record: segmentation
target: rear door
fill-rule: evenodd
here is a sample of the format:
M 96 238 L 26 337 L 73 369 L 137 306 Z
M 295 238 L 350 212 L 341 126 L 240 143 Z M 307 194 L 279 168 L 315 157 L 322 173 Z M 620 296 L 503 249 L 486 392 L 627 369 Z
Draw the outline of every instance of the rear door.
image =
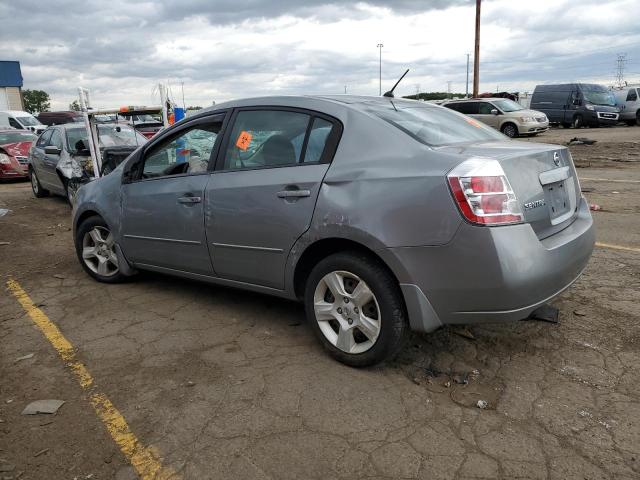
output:
M 297 238 L 309 228 L 318 193 L 341 134 L 341 126 L 338 121 L 320 114 L 302 110 L 269 107 L 265 108 L 243 108 L 235 112 L 218 161 L 216 173 L 212 175 L 206 191 L 206 233 L 216 274 L 223 278 L 280 289 L 284 289 L 284 268 L 287 256 Z
M 51 136 L 46 143 L 44 147 L 51 146 L 57 147 L 60 153 L 56 154 L 48 154 L 43 150 L 42 170 L 38 172 L 41 183 L 47 188 L 59 194 L 63 194 L 65 192 L 65 188 L 60 177 L 57 172 L 56 168 L 61 157 L 62 150 L 64 149 L 63 132 L 56 128 L 52 130 Z
M 128 258 L 137 264 L 206 275 L 213 273 L 205 235 L 204 222 L 205 187 L 209 179 L 211 162 L 219 145 L 225 114 L 219 114 L 188 122 L 170 135 L 159 139 L 145 148 L 139 165 L 132 179 L 123 184 L 123 200 L 122 227 L 124 251 Z

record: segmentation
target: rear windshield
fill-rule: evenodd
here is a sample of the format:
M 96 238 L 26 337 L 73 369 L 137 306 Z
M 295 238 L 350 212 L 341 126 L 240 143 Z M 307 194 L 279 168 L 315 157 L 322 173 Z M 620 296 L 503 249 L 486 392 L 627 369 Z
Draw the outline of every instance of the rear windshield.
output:
M 368 111 L 398 128 L 421 143 L 432 146 L 439 146 L 470 142 L 478 142 L 498 140 L 505 140 L 504 136 L 495 130 L 471 118 L 442 107 L 411 106 L 399 105 L 389 102 L 389 105 L 379 104 L 369 106 Z
M 137 146 L 146 143 L 147 139 L 131 127 L 125 125 L 105 124 L 98 124 L 98 134 L 101 147 L 124 146 Z M 88 148 L 88 137 L 86 128 L 75 128 L 67 129 L 67 140 L 69 151 L 74 152 Z

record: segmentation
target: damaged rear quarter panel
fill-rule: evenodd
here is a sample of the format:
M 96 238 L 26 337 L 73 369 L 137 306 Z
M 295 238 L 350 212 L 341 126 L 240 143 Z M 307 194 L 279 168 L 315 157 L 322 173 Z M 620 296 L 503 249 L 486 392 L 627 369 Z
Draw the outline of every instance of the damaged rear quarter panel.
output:
M 462 160 L 460 156 L 440 152 L 420 143 L 381 119 L 370 117 L 363 121 L 364 113 L 351 110 L 342 120 L 345 126 L 341 141 L 320 190 L 310 228 L 298 241 L 292 250 L 289 260 L 288 278 L 290 287 L 296 263 L 309 246 L 322 239 L 337 238 L 353 240 L 378 253 L 399 277 L 404 277 L 397 269 L 401 267 L 386 250 L 393 247 L 432 246 L 444 245 L 451 240 L 462 222 L 446 183 L 446 173 Z

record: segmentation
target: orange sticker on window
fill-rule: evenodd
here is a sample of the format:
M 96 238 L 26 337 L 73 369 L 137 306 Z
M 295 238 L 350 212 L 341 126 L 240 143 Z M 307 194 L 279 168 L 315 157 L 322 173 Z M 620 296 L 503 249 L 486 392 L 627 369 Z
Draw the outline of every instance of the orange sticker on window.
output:
M 239 135 L 235 144 L 238 148 L 244 151 L 246 151 L 251 143 L 252 137 L 251 133 L 250 133 L 246 131 L 242 131 Z

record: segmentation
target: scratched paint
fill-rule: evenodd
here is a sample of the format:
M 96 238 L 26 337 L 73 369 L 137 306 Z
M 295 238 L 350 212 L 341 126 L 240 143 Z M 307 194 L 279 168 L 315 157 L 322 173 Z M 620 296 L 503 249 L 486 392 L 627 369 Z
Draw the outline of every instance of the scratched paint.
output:
M 8 288 L 38 328 L 52 345 L 69 368 L 82 388 L 88 391 L 90 402 L 95 412 L 127 460 L 134 468 L 142 480 L 177 480 L 181 478 L 175 471 L 162 465 L 158 452 L 154 449 L 144 446 L 132 431 L 122 415 L 104 393 L 95 390 L 93 378 L 88 370 L 76 357 L 75 349 L 58 328 L 33 302 L 26 292 L 17 281 L 12 279 L 7 282 Z

